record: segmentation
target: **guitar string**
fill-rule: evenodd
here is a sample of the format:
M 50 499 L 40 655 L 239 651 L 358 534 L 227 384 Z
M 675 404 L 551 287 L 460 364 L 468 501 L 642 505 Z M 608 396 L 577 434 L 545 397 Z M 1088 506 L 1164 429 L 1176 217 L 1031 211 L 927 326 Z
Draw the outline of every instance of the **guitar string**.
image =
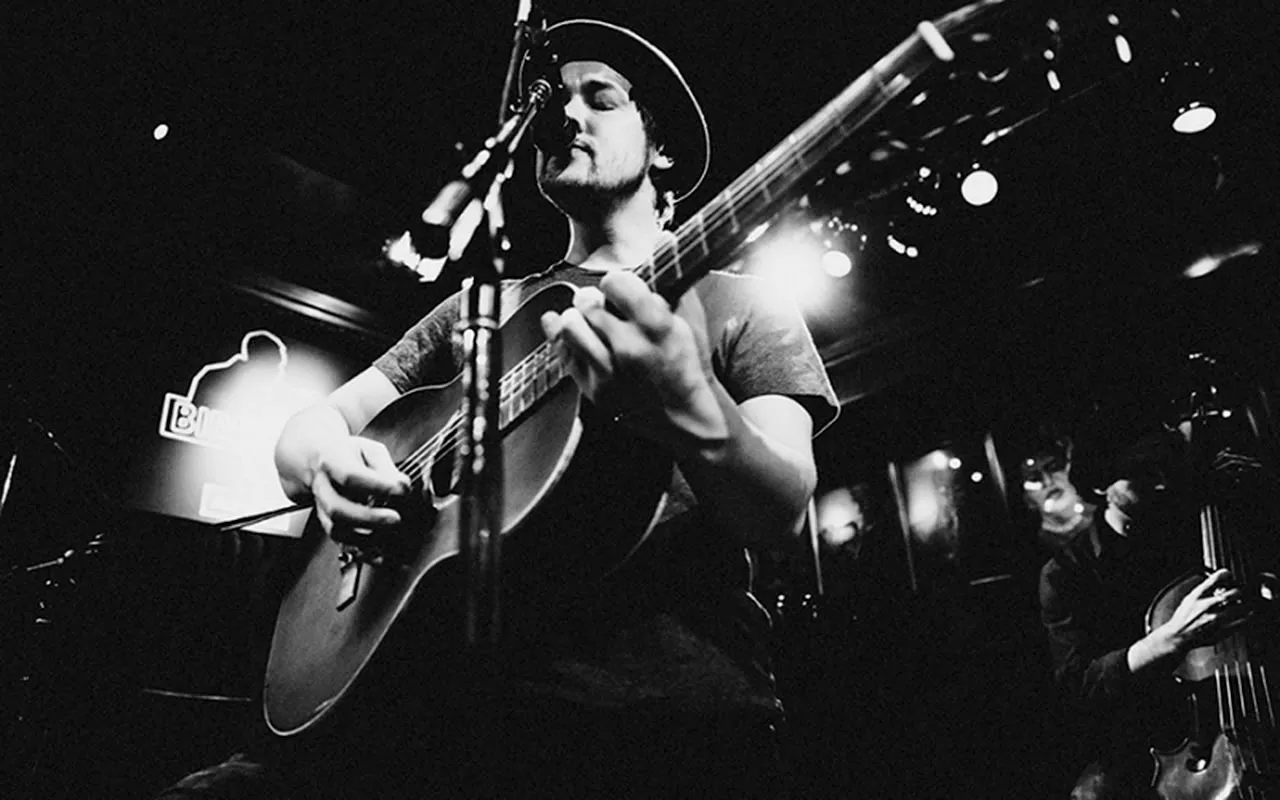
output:
M 729 218 L 741 229 L 742 225 L 736 219 L 738 207 L 758 195 L 769 195 L 766 202 L 773 199 L 766 186 L 798 164 L 805 172 L 830 154 L 860 127 L 861 123 L 850 130 L 845 126 L 858 110 L 855 97 L 843 97 L 858 81 L 877 70 L 874 66 L 847 87 L 840 95 L 817 112 L 787 138 L 792 147 L 770 153 L 726 188 L 712 203 L 709 214 L 705 208 L 678 229 L 674 238 L 677 246 L 681 239 L 691 239 L 697 223 L 702 227 L 701 237 L 705 242 L 708 232 L 713 233 Z M 894 70 L 895 74 L 888 80 L 882 72 L 875 72 L 878 106 L 871 108 L 868 119 L 914 84 L 914 78 L 895 90 L 887 89 L 893 79 L 901 76 L 903 70 Z M 653 259 L 657 275 L 673 270 L 682 278 L 677 253 L 683 248 L 673 247 L 668 241 Z M 657 264 L 665 255 L 664 251 L 675 251 L 669 258 L 671 266 Z M 920 49 L 922 40 L 920 34 L 913 34 L 913 48 Z M 823 148 L 824 139 L 837 132 L 841 134 Z M 783 157 L 789 148 L 793 155 L 791 159 Z M 812 157 L 815 152 L 821 153 L 816 158 Z
M 424 476 L 435 464 L 440 454 L 452 453 L 464 431 L 464 421 L 455 413 L 442 429 L 428 439 L 401 462 L 398 467 L 413 480 Z M 529 364 L 548 360 L 545 354 L 551 347 L 545 341 L 534 348 L 501 378 L 499 391 L 500 401 L 504 394 L 511 397 L 536 383 L 539 372 L 533 376 L 525 377 Z
M 1262 748 L 1263 756 L 1263 768 L 1266 773 L 1270 773 L 1273 768 L 1271 761 L 1277 747 L 1276 724 L 1275 714 L 1269 690 L 1266 665 L 1261 663 L 1258 668 L 1258 673 L 1262 689 L 1262 695 L 1266 703 L 1268 718 L 1263 724 L 1267 726 L 1266 730 L 1270 732 L 1268 737 L 1269 745 Z
M 844 125 L 853 110 L 847 107 L 842 109 L 827 108 L 819 111 L 790 136 L 797 138 L 792 143 L 793 159 L 784 158 L 782 152 L 772 153 L 757 163 L 760 169 L 751 168 L 677 230 L 672 240 L 667 240 L 649 261 L 653 264 L 655 280 L 674 271 L 678 278 L 683 276 L 678 253 L 689 250 L 696 231 L 709 255 L 711 248 L 706 243 L 709 236 L 713 237 L 728 221 L 740 229 L 744 226 L 737 219 L 744 205 L 760 196 L 768 196 L 766 202 L 773 199 L 766 186 L 798 164 L 804 168 L 819 162 L 834 150 L 834 146 L 815 159 L 811 153 L 821 150 L 821 139 Z M 841 131 L 847 134 L 840 141 L 853 132 Z M 781 187 L 784 193 L 788 187 Z
M 1223 667 L 1215 669 L 1215 684 L 1219 699 L 1219 720 L 1220 730 L 1233 732 L 1237 742 L 1244 741 L 1248 746 L 1240 748 L 1248 762 L 1247 769 L 1262 774 L 1268 774 L 1270 757 L 1266 743 L 1274 739 L 1264 729 L 1275 730 L 1275 717 L 1264 665 L 1254 664 L 1248 653 L 1246 637 L 1242 631 L 1223 640 L 1221 649 L 1230 650 L 1230 658 Z M 1233 547 L 1224 532 L 1220 512 L 1215 505 L 1209 505 L 1201 511 L 1207 537 L 1206 542 L 1212 552 L 1210 556 L 1210 567 L 1229 566 L 1235 575 L 1247 577 L 1247 551 L 1241 547 Z

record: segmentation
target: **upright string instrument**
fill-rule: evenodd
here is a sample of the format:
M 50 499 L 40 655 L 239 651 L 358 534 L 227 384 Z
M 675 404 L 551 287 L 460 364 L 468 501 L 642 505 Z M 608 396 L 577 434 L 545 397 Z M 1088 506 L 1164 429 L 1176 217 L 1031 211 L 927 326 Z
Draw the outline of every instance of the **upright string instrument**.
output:
M 1246 588 L 1246 602 L 1255 606 L 1251 620 L 1216 643 L 1191 650 L 1175 670 L 1175 676 L 1189 691 L 1192 727 L 1181 746 L 1167 751 L 1151 750 L 1155 760 L 1154 789 L 1165 800 L 1275 800 L 1280 797 L 1280 730 L 1277 726 L 1277 652 L 1276 597 L 1280 584 L 1275 573 L 1260 569 L 1253 557 L 1258 538 L 1271 533 L 1258 518 L 1261 494 L 1280 487 L 1263 487 L 1223 494 L 1220 481 L 1208 480 L 1198 509 L 1200 544 L 1204 567 L 1170 584 L 1153 601 L 1146 620 L 1148 632 L 1168 621 L 1183 598 L 1213 571 L 1227 568 L 1235 585 Z M 1192 407 L 1181 423 L 1190 432 L 1192 461 L 1211 462 L 1224 448 L 1239 444 L 1242 436 L 1257 439 L 1256 419 L 1248 409 L 1233 408 L 1223 403 L 1224 395 L 1217 385 L 1207 384 L 1194 391 Z

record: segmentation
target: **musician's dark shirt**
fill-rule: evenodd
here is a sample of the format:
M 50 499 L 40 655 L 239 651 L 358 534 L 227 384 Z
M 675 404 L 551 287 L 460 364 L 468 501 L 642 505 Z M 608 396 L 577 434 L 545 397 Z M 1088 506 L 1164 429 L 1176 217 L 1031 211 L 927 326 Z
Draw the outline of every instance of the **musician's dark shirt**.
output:
M 1114 532 L 1100 512 L 1090 525 L 1042 567 L 1040 582 L 1041 617 L 1048 636 L 1055 681 L 1078 717 L 1087 756 L 1100 761 L 1113 778 L 1136 790 L 1148 784 L 1154 763 L 1148 751 L 1151 744 L 1169 745 L 1167 737 L 1177 728 L 1180 694 L 1170 671 L 1157 667 L 1151 674 L 1135 675 L 1128 668 L 1127 653 L 1129 646 L 1144 636 L 1147 609 L 1163 588 L 1195 565 L 1194 547 L 1178 547 L 1174 531 L 1148 532 L 1146 540 L 1133 542 Z

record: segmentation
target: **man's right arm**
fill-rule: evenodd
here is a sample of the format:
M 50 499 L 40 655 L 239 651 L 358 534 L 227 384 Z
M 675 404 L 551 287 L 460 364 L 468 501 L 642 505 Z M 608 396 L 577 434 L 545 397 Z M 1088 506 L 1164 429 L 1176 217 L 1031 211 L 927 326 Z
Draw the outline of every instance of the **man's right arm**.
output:
M 408 479 L 396 469 L 385 447 L 380 443 L 355 435 L 384 407 L 400 395 L 387 377 L 375 367 L 369 367 L 330 394 L 323 402 L 300 411 L 288 420 L 276 444 L 275 460 L 282 487 L 289 497 L 298 502 L 314 501 L 316 510 L 327 531 L 336 523 L 353 527 L 376 527 L 397 523 L 400 517 L 394 510 L 373 505 L 370 499 L 401 495 L 408 491 Z

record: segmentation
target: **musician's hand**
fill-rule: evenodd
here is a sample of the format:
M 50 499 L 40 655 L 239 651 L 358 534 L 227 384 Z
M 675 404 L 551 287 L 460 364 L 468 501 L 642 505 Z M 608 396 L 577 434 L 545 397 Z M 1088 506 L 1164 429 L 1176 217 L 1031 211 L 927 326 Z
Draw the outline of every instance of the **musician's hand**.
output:
M 695 292 L 687 292 L 676 313 L 634 273 L 620 271 L 605 275 L 598 288 L 582 288 L 575 295 L 574 305 L 562 313 L 548 312 L 542 316 L 543 329 L 584 394 L 594 402 L 633 408 L 636 398 L 649 398 L 665 411 L 669 421 L 700 437 L 715 432 L 719 406 L 711 387 L 713 376 L 706 336 L 705 312 Z
M 1246 604 L 1243 590 L 1231 585 L 1231 576 L 1227 570 L 1221 569 L 1214 572 L 1189 592 L 1179 604 L 1169 619 L 1154 632 L 1163 636 L 1174 653 L 1182 655 L 1197 647 L 1213 644 L 1246 621 L 1250 613 L 1250 606 Z
M 339 539 L 350 533 L 363 534 L 400 523 L 401 517 L 397 510 L 380 505 L 391 499 L 406 496 L 410 490 L 410 479 L 397 469 L 385 446 L 378 442 L 352 435 L 323 450 L 319 455 L 311 485 L 316 513 L 325 531 Z

